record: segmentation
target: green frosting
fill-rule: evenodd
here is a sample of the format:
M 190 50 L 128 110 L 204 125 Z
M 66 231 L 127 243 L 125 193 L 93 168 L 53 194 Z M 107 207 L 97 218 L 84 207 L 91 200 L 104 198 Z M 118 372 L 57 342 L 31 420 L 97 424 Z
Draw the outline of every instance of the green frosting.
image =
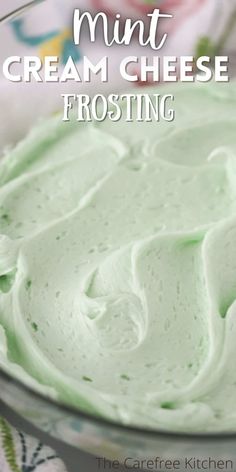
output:
M 172 123 L 110 123 L 63 123 L 56 116 L 41 124 L 0 163 L 0 366 L 40 392 L 82 409 L 128 424 L 179 431 L 236 431 L 236 369 L 236 244 L 236 86 L 227 84 L 177 86 L 175 93 L 176 120 Z

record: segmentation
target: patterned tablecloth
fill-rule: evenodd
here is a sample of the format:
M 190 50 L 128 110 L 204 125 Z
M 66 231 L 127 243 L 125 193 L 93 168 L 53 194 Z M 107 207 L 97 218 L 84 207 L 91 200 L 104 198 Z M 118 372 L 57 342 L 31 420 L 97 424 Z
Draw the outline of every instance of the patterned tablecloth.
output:
M 54 451 L 37 440 L 13 428 L 2 418 L 0 418 L 0 472 L 66 472 L 65 466 Z

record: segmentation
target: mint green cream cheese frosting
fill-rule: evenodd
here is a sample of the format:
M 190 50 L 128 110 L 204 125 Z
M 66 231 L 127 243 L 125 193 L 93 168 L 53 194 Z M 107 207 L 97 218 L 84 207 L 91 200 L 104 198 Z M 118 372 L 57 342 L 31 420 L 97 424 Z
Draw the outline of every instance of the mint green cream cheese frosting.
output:
M 41 393 L 89 412 L 126 424 L 178 431 L 236 431 L 236 104 L 236 84 L 176 86 L 175 93 L 176 120 L 171 123 L 104 122 L 100 123 L 62 123 L 61 117 L 55 116 L 40 124 L 12 151 L 1 160 L 0 169 L 0 367 Z

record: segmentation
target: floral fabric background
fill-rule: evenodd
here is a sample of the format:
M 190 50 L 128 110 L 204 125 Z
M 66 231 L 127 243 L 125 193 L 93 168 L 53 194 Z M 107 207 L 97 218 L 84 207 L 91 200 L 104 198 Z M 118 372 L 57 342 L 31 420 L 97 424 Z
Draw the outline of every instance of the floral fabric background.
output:
M 155 53 L 148 47 L 144 49 L 134 40 L 130 46 L 115 46 L 108 49 L 98 35 L 95 45 L 90 43 L 89 39 L 84 35 L 79 48 L 73 44 L 71 32 L 72 9 L 76 7 L 89 9 L 94 12 L 102 10 L 107 11 L 112 18 L 116 12 L 121 12 L 124 17 L 142 18 L 155 7 L 159 7 L 164 11 L 173 13 L 174 19 L 165 23 L 165 29 L 169 31 L 168 41 L 158 55 L 178 56 L 183 55 L 207 55 L 218 50 L 227 29 L 234 29 L 230 23 L 236 8 L 236 0 L 120 0 L 116 3 L 112 0 L 49 0 L 39 5 L 22 18 L 16 19 L 10 24 L 0 27 L 0 42 L 5 45 L 0 50 L 0 61 L 11 55 L 37 55 L 42 57 L 46 55 L 56 55 L 61 57 L 61 63 L 65 62 L 68 55 L 72 55 L 77 62 L 78 71 L 83 75 L 83 55 L 88 56 L 91 61 L 96 61 L 109 54 L 109 83 L 102 84 L 98 76 L 93 76 L 91 83 L 63 84 L 36 84 L 10 83 L 0 75 L 0 108 L 4 112 L 6 119 L 0 122 L 0 147 L 14 143 L 24 135 L 35 120 L 61 108 L 61 93 L 83 93 L 93 95 L 97 93 L 107 94 L 127 91 L 135 84 L 124 81 L 119 73 L 119 64 L 124 57 L 131 55 L 152 57 Z M 36 106 L 31 108 L 23 105 L 31 99 Z M 228 34 L 231 38 L 232 46 L 235 50 L 235 35 Z M 14 125 L 14 136 L 6 123 L 10 122 Z M 14 6 L 14 0 L 9 0 L 8 9 Z M 139 66 L 134 72 L 139 73 Z
M 4 419 L 0 418 L 0 472 L 66 472 L 66 468 L 55 452 L 37 440 L 13 429 Z

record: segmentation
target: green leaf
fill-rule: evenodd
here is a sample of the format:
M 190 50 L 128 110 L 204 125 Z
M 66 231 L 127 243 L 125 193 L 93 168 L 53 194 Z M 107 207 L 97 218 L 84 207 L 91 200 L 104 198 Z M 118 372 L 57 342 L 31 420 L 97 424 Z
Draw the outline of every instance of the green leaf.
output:
M 16 459 L 16 455 L 13 438 L 11 432 L 10 428 L 7 423 L 4 419 L 0 418 L 0 434 L 2 438 L 2 442 L 3 448 L 5 455 L 5 457 L 10 467 L 12 472 L 20 472 L 20 470 L 17 464 Z
M 196 47 L 195 58 L 197 59 L 202 56 L 207 56 L 211 57 L 215 55 L 216 49 L 215 45 L 209 36 L 201 36 L 199 40 Z

